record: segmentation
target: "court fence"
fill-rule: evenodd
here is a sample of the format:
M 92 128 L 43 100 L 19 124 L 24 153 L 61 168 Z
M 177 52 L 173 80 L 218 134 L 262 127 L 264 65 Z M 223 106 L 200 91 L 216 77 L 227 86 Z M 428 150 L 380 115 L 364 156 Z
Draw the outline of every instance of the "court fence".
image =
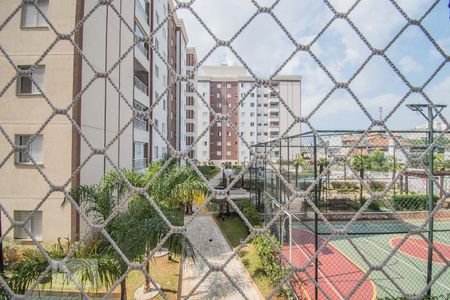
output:
M 420 294 L 420 287 L 434 282 L 429 296 L 448 298 L 450 294 L 450 277 L 447 271 L 450 255 L 450 199 L 447 195 L 450 187 L 450 165 L 446 162 L 450 149 L 448 141 L 449 135 L 426 131 L 393 131 L 389 134 L 380 130 L 366 131 L 315 131 L 255 145 L 255 153 L 264 153 L 270 160 L 256 160 L 246 177 L 253 200 L 271 231 L 283 246 L 282 250 L 290 264 L 300 268 L 299 277 L 303 285 L 296 288 L 298 295 L 315 299 L 328 298 L 343 298 L 350 293 L 357 299 L 414 297 Z M 430 144 L 430 133 L 437 136 L 431 154 L 424 153 Z M 439 279 L 433 280 L 438 273 L 442 275 Z

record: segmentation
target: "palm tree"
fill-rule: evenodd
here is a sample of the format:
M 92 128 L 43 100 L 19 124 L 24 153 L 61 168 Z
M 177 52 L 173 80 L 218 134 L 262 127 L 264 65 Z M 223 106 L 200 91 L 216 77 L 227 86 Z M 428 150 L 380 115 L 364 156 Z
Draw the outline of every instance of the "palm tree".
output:
M 363 193 L 363 188 L 362 181 L 364 177 L 365 170 L 366 170 L 370 169 L 371 165 L 371 157 L 368 155 L 356 155 L 358 154 L 352 156 L 352 166 L 355 170 L 360 172 L 360 175 L 359 173 L 361 179 L 360 184 L 360 199 L 362 199 Z
M 300 167 L 305 168 L 308 164 L 308 163 L 303 156 L 299 155 L 292 161 L 292 164 L 295 168 L 295 186 L 298 187 L 298 172 Z
M 80 280 L 82 287 L 88 282 L 91 288 L 97 290 L 101 287 L 111 288 L 115 281 L 122 275 L 119 265 L 111 252 L 102 252 L 98 246 L 93 244 L 82 243 L 72 255 L 65 265 L 75 279 Z M 47 284 L 51 285 L 56 277 L 69 281 L 65 273 L 59 270 L 53 271 L 48 271 L 48 262 L 42 254 L 42 253 L 34 249 L 27 249 L 19 254 L 19 259 L 13 263 L 7 266 L 6 271 L 7 276 L 6 280 L 11 289 L 18 294 L 22 294 L 42 276 L 39 284 Z M 64 246 L 60 240 L 54 247 L 45 250 L 49 257 L 56 261 L 64 259 L 69 253 L 74 245 L 69 242 Z M 9 298 L 4 289 L 0 295 L 1 300 Z

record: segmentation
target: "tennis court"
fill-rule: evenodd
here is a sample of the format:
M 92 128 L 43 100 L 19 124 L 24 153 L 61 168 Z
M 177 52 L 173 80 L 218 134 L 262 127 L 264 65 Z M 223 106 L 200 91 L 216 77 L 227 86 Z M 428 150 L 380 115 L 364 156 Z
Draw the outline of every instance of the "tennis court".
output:
M 405 294 L 413 296 L 419 294 L 427 282 L 428 257 L 427 226 L 421 231 L 422 235 L 417 234 L 411 235 L 404 241 L 407 233 L 413 231 L 417 232 L 426 220 L 426 214 L 411 213 L 399 218 L 394 218 L 385 214 L 371 215 L 365 220 L 358 220 L 346 228 L 347 236 L 330 235 L 330 229 L 322 222 L 316 223 L 312 220 L 293 220 L 291 230 L 292 248 L 285 243 L 284 250 L 286 257 L 291 257 L 292 264 L 298 266 L 308 266 L 305 272 L 296 274 L 305 284 L 295 287 L 296 293 L 304 298 L 316 299 L 316 291 L 318 299 L 346 299 L 351 293 L 353 299 L 397 298 Z M 450 295 L 450 271 L 449 267 L 450 253 L 450 216 L 445 215 L 436 217 L 434 221 L 433 240 L 432 272 L 433 276 L 442 273 L 433 285 L 432 294 L 446 300 Z M 344 229 L 349 220 L 332 220 L 331 225 L 336 229 Z M 316 230 L 317 234 L 317 249 L 320 249 L 317 259 L 317 269 L 313 255 L 316 253 Z M 375 270 L 368 274 L 370 266 L 384 265 L 380 270 Z M 385 262 L 395 247 L 401 244 L 398 251 Z M 317 278 L 317 291 L 316 289 L 315 278 Z

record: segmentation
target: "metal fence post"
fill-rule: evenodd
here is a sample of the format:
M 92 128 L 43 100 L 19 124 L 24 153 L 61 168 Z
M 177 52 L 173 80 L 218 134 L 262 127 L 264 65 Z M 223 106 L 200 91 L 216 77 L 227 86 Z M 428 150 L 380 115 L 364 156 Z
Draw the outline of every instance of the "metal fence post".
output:
M 314 133 L 313 140 L 314 146 L 313 150 L 314 152 L 313 156 L 314 170 L 314 181 L 318 180 L 317 179 L 317 149 L 316 136 Z M 314 243 L 315 253 L 317 253 L 318 247 L 318 216 L 316 212 L 315 211 L 314 218 L 314 232 L 315 236 Z M 318 299 L 318 255 L 316 255 L 315 260 L 315 279 L 316 283 L 315 288 L 315 299 Z M 318 201 L 317 184 L 316 184 L 314 189 L 314 193 L 315 197 L 314 198 L 315 206 L 318 207 Z
M 431 283 L 432 277 L 433 252 L 433 237 L 434 223 L 434 219 L 431 215 L 429 221 L 428 244 L 428 252 L 427 275 L 427 284 Z M 433 167 L 433 153 L 435 149 L 431 148 L 428 156 L 429 164 L 429 177 L 428 184 L 429 200 L 428 198 L 429 213 L 433 212 L 434 206 L 434 187 L 433 176 L 434 172 Z M 429 147 L 433 142 L 433 133 L 434 129 L 433 118 L 434 120 L 433 111 L 433 107 L 429 105 L 428 110 L 429 144 Z M 427 293 L 428 296 L 431 297 L 431 286 Z

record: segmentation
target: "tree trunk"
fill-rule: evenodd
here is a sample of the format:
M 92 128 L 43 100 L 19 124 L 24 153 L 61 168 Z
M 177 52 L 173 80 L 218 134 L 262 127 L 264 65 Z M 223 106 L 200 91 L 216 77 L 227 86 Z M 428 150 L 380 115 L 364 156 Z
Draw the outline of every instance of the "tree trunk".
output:
M 148 278 L 147 277 L 146 275 L 145 277 L 144 292 L 148 292 L 151 291 L 152 287 L 151 289 L 151 284 Z M 146 270 L 149 275 L 150 273 L 150 264 L 147 260 L 146 266 Z
M 122 300 L 127 300 L 127 294 L 126 281 L 126 277 L 120 284 L 121 289 L 121 293 L 120 298 Z

